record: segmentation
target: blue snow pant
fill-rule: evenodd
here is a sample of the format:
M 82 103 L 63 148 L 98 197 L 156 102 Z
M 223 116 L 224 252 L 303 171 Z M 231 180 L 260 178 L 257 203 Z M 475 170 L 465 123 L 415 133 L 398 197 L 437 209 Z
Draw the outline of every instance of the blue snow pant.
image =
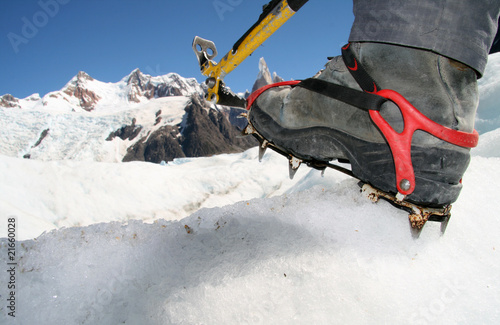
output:
M 500 10 L 500 0 L 353 0 L 353 9 L 355 18 L 349 39 L 352 42 L 382 42 L 419 48 L 429 50 L 463 63 L 474 69 L 481 76 L 484 72 L 490 50 L 494 51 L 498 45 L 498 38 L 494 40 L 498 29 Z

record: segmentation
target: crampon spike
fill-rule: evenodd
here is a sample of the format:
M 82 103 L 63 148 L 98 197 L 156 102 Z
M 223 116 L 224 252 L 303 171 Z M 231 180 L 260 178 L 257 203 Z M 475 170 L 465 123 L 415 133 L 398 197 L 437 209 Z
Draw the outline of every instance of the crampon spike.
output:
M 267 140 L 263 140 L 259 147 L 259 162 L 261 162 L 264 155 L 266 151 L 268 146 L 268 142 Z
M 434 208 L 424 207 L 405 201 L 400 200 L 396 197 L 385 192 L 374 188 L 368 184 L 364 184 L 362 187 L 362 193 L 375 203 L 380 199 L 384 199 L 395 207 L 405 210 L 409 213 L 409 221 L 411 228 L 412 235 L 415 239 L 419 237 L 422 229 L 427 221 L 441 222 L 441 233 L 443 235 L 451 215 L 450 213 L 451 209 L 451 205 L 448 205 L 442 208 Z
M 443 236 L 445 232 L 449 222 L 451 215 L 447 215 L 449 216 L 444 217 L 442 221 L 441 222 L 441 233 Z
M 293 180 L 295 175 L 297 171 L 297 169 L 293 169 L 290 165 L 289 168 L 289 176 L 291 180 Z
M 302 160 L 292 156 L 290 160 L 289 161 L 289 173 L 290 179 L 293 179 L 296 173 L 302 162 Z

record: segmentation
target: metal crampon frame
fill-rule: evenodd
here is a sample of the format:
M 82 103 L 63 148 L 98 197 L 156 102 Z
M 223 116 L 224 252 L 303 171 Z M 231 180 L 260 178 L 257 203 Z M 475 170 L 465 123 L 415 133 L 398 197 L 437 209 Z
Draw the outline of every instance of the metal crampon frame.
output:
M 451 205 L 447 205 L 441 208 L 424 207 L 404 200 L 397 195 L 393 195 L 378 189 L 360 180 L 361 193 L 373 202 L 378 202 L 381 198 L 398 208 L 406 211 L 409 215 L 409 222 L 413 238 L 418 238 L 423 228 L 427 221 L 437 222 L 441 222 L 441 234 L 444 234 L 451 216 Z M 243 131 L 243 135 L 253 135 L 259 142 L 259 160 L 261 160 L 265 152 L 268 148 L 286 157 L 289 162 L 289 172 L 290 178 L 293 178 L 299 168 L 303 163 L 312 168 L 318 169 L 324 172 L 327 168 L 331 168 L 341 172 L 351 177 L 358 179 L 350 170 L 341 166 L 328 162 L 304 159 L 296 157 L 271 143 L 258 133 L 250 122 Z M 245 113 L 242 117 L 246 117 Z

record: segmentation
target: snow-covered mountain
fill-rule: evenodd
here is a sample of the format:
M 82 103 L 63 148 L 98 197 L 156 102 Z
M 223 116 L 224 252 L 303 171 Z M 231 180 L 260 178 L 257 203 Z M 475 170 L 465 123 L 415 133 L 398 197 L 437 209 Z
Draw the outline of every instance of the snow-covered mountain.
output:
M 117 83 L 104 83 L 93 78 L 86 73 L 81 71 L 75 76 L 59 91 L 50 92 L 41 98 L 37 93 L 23 99 L 19 99 L 8 94 L 0 97 L 0 107 L 6 107 L 24 109 L 46 109 L 51 111 L 70 112 L 94 111 L 107 113 L 134 107 L 139 103 L 143 103 L 155 98 L 174 96 L 181 96 L 190 97 L 196 95 L 202 98 L 204 93 L 201 85 L 193 78 L 184 78 L 175 73 L 154 77 L 143 73 L 138 69 L 136 69 Z
M 0 98 L 0 119 L 4 122 L 4 126 L 0 131 L 0 153 L 11 156 L 45 160 L 75 159 L 113 162 L 138 160 L 154 162 L 169 161 L 175 158 L 188 156 L 195 157 L 231 152 L 239 152 L 256 144 L 252 139 L 239 137 L 241 126 L 237 124 L 235 117 L 242 113 L 241 109 L 217 106 L 210 106 L 203 100 L 204 92 L 203 88 L 194 78 L 186 79 L 174 73 L 156 77 L 144 74 L 138 68 L 116 83 L 105 83 L 97 80 L 81 71 L 60 90 L 41 97 L 37 93 L 24 99 L 18 99 L 6 94 Z

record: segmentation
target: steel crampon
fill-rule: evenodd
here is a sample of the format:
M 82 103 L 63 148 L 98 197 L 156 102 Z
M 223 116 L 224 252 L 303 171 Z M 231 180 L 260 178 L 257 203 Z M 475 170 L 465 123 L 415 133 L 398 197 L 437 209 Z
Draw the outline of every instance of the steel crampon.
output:
M 375 188 L 369 184 L 360 180 L 361 193 L 370 200 L 375 203 L 382 199 L 388 202 L 392 205 L 408 212 L 412 235 L 417 239 L 427 221 L 437 222 L 441 223 L 441 233 L 444 234 L 450 218 L 451 204 L 440 208 L 425 207 L 403 200 L 406 198 L 391 194 Z M 265 153 L 268 148 L 287 158 L 289 162 L 289 175 L 292 180 L 301 164 L 305 164 L 310 167 L 324 172 L 328 168 L 334 169 L 359 180 L 359 178 L 354 175 L 350 169 L 328 162 L 311 159 L 300 158 L 293 155 L 278 147 L 263 137 L 253 126 L 249 121 L 247 126 L 243 131 L 243 135 L 253 135 L 259 142 L 259 161 L 261 161 Z

